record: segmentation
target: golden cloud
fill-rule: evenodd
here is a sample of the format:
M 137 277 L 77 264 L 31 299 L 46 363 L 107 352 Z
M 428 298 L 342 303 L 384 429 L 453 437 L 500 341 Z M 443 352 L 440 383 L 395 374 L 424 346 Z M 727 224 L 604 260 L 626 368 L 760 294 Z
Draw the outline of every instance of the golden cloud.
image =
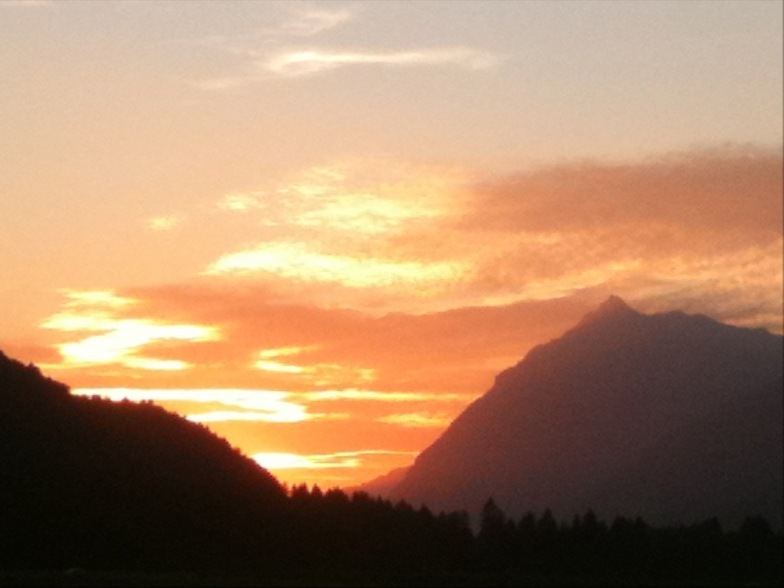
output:
M 219 339 L 219 332 L 213 327 L 190 324 L 170 324 L 161 320 L 151 319 L 117 318 L 116 313 L 134 304 L 135 300 L 118 296 L 108 291 L 72 291 L 65 291 L 69 299 L 65 310 L 50 317 L 41 324 L 43 328 L 63 332 L 102 332 L 102 334 L 56 345 L 64 360 L 58 367 L 75 367 L 94 364 L 118 364 L 137 369 L 154 370 L 182 370 L 190 366 L 186 361 L 152 358 L 139 356 L 138 352 L 147 345 L 160 341 L 185 341 L 192 342 L 211 341 Z
M 157 231 L 165 231 L 170 230 L 181 224 L 183 220 L 180 215 L 169 215 L 167 216 L 159 216 L 151 218 L 148 223 L 150 228 Z
M 312 75 L 353 65 L 367 65 L 406 67 L 421 66 L 453 65 L 475 70 L 491 68 L 499 64 L 501 59 L 492 53 L 467 47 L 448 47 L 394 52 L 302 50 L 288 51 L 277 54 L 259 64 L 263 70 L 277 76 L 292 78 Z
M 205 412 L 189 412 L 185 417 L 196 422 L 238 421 L 261 421 L 273 423 L 291 423 L 326 417 L 327 415 L 310 413 L 305 405 L 291 400 L 288 392 L 265 390 L 227 389 L 162 389 L 118 388 L 77 388 L 72 393 L 79 396 L 97 396 L 115 401 L 128 400 L 136 402 L 151 401 L 165 405 L 176 407 L 181 404 L 209 404 L 230 407 L 231 410 L 217 410 Z
M 212 264 L 206 271 L 208 275 L 261 273 L 288 280 L 329 284 L 333 283 L 352 288 L 380 288 L 394 286 L 401 288 L 413 285 L 418 289 L 429 291 L 436 289 L 441 290 L 463 272 L 463 268 L 457 263 L 425 263 L 414 261 L 399 261 L 368 257 L 362 258 L 356 255 L 333 255 L 310 251 L 305 243 L 276 243 L 225 255 Z
M 418 452 L 390 450 L 362 450 L 360 451 L 348 451 L 325 454 L 314 454 L 308 455 L 276 452 L 268 453 L 258 453 L 252 456 L 260 465 L 272 471 L 288 469 L 322 469 L 345 468 L 351 469 L 361 467 L 364 457 L 380 455 L 415 456 Z
M 389 415 L 378 419 L 378 422 L 406 427 L 428 427 L 446 428 L 455 416 L 444 413 L 439 413 L 425 412 L 423 413 L 405 413 Z

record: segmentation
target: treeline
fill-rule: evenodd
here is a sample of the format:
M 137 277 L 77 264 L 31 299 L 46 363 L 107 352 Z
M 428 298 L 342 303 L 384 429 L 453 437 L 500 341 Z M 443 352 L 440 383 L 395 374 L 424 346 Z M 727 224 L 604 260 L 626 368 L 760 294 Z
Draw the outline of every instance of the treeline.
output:
M 338 488 L 322 492 L 317 485 L 309 490 L 305 485 L 294 487 L 290 492 L 288 539 L 293 548 L 286 563 L 296 567 L 320 569 L 350 569 L 413 572 L 411 571 L 468 569 L 475 560 L 475 539 L 470 529 L 468 514 L 464 512 L 434 514 L 426 506 L 416 509 L 402 500 L 394 504 L 388 500 L 372 497 L 361 491 L 349 496 Z
M 467 512 L 433 514 L 427 507 L 415 508 L 403 501 L 395 503 L 359 492 L 349 496 L 337 488 L 323 493 L 318 487 L 295 486 L 290 492 L 292 523 L 288 537 L 296 546 L 285 559 L 285 565 L 303 569 L 326 570 L 369 570 L 402 575 L 450 573 L 481 575 L 511 572 L 526 577 L 552 576 L 593 578 L 602 577 L 695 581 L 714 579 L 781 583 L 784 548 L 781 532 L 775 533 L 765 519 L 749 517 L 738 530 L 725 531 L 716 519 L 679 527 L 652 527 L 643 520 L 619 517 L 609 524 L 598 519 L 591 511 L 574 517 L 569 523 L 558 522 L 549 509 L 539 516 L 528 513 L 516 521 L 506 516 L 490 498 L 482 510 L 478 532 L 472 532 Z
M 748 517 L 737 531 L 724 531 L 717 519 L 676 527 L 653 527 L 640 518 L 617 517 L 609 524 L 598 519 L 592 511 L 574 516 L 570 523 L 558 523 L 549 509 L 537 517 L 531 511 L 517 520 L 508 518 L 490 498 L 481 512 L 480 529 L 476 537 L 477 563 L 483 569 L 511 569 L 530 573 L 547 574 L 557 573 L 575 576 L 613 576 L 695 580 L 714 578 L 781 582 L 782 576 L 782 557 L 784 549 L 781 532 L 775 533 L 765 518 Z
M 563 524 L 549 512 L 513 520 L 489 500 L 474 531 L 466 512 L 436 513 L 426 508 L 355 493 L 298 486 L 286 491 L 270 474 L 207 429 L 153 405 L 73 397 L 63 385 L 42 376 L 38 369 L 9 359 L 0 353 L 0 570 L 62 570 L 76 567 L 88 570 L 179 571 L 286 579 L 299 572 L 323 579 L 346 571 L 361 573 L 361 586 L 377 576 L 382 583 L 450 583 L 465 578 L 479 582 L 494 575 L 593 577 L 612 575 L 628 578 L 732 578 L 742 582 L 782 584 L 782 535 L 761 519 L 748 519 L 739 530 L 725 531 L 716 520 L 679 528 L 653 528 L 641 520 L 616 519 L 608 525 L 589 512 Z

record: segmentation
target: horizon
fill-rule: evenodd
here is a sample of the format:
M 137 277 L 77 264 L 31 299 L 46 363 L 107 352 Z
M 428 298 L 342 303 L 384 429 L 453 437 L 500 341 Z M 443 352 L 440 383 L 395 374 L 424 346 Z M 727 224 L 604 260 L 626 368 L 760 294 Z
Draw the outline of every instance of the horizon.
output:
M 411 463 L 470 403 L 490 389 L 495 374 L 521 360 L 531 348 L 560 336 L 612 294 L 644 314 L 680 310 L 737 326 L 784 332 L 784 280 L 782 3 L 773 2 L 300 2 L 74 2 L 0 0 L 0 70 L 12 91 L 2 94 L 3 217 L 0 351 L 35 365 L 79 394 L 149 400 L 206 425 L 270 470 L 281 482 L 351 487 Z

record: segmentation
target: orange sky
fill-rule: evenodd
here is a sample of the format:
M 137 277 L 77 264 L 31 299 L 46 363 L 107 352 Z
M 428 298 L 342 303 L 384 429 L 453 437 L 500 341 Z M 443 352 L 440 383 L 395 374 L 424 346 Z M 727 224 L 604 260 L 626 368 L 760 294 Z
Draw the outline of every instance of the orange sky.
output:
M 327 486 L 356 484 L 411 462 L 469 402 L 490 388 L 495 374 L 519 361 L 530 348 L 558 336 L 612 293 L 641 311 L 696 311 L 730 323 L 783 332 L 782 293 L 781 7 L 780 3 L 526 3 L 152 2 L 144 3 L 20 2 L 0 1 L 0 38 L 13 50 L 0 52 L 0 71 L 14 90 L 0 96 L 6 116 L 0 124 L 2 222 L 0 350 L 36 364 L 80 394 L 153 401 L 207 425 L 288 482 L 310 481 Z

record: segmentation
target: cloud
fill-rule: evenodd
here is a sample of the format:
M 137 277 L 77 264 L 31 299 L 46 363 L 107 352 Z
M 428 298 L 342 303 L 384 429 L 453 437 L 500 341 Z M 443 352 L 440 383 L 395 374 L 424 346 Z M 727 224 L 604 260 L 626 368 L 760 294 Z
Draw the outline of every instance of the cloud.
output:
M 425 412 L 423 413 L 405 413 L 389 415 L 378 419 L 378 422 L 397 425 L 404 427 L 428 427 L 445 428 L 452 420 L 454 416 L 444 413 L 439 413 Z
M 147 386 L 265 388 L 324 395 L 367 395 L 358 402 L 372 403 L 371 394 L 456 394 L 477 394 L 488 388 L 494 374 L 521 358 L 534 345 L 557 336 L 612 292 L 644 311 L 686 310 L 744 326 L 782 331 L 782 153 L 736 148 L 624 163 L 582 162 L 504 176 L 383 161 L 321 166 L 276 185 L 258 187 L 252 206 L 226 212 L 247 226 L 256 221 L 257 244 L 224 253 L 205 268 L 208 273 L 191 282 L 114 292 L 70 292 L 64 309 L 46 321 L 61 334 L 60 350 L 71 352 L 72 361 L 63 363 L 84 386 L 110 387 L 137 371 L 147 359 Z M 374 203 L 352 216 L 353 203 L 363 200 Z M 401 406 L 400 414 L 420 412 L 421 407 Z M 106 370 L 86 372 L 99 359 Z
M 349 451 L 324 454 L 316 454 L 306 455 L 290 453 L 257 453 L 251 457 L 261 465 L 271 471 L 290 469 L 308 469 L 357 468 L 362 466 L 363 457 L 380 455 L 413 456 L 418 452 L 388 450 L 362 450 L 360 451 Z
M 285 400 L 312 407 L 312 413 L 389 414 L 382 406 L 390 402 L 400 406 L 399 412 L 418 411 L 427 403 L 438 402 L 453 415 L 490 385 L 494 374 L 519 359 L 532 345 L 555 336 L 581 317 L 597 300 L 566 299 L 492 307 L 480 307 L 421 314 L 376 314 L 337 308 L 324 308 L 282 300 L 250 284 L 198 284 L 136 289 L 126 294 L 136 304 L 118 308 L 106 318 L 112 321 L 165 321 L 169 324 L 192 324 L 215 328 L 222 336 L 212 341 L 163 340 L 146 344 L 139 356 L 188 362 L 188 370 L 146 372 L 138 386 L 171 388 L 262 389 L 291 393 Z M 140 373 L 123 362 L 108 364 L 105 370 L 96 370 L 97 364 L 75 364 L 65 361 L 60 367 L 68 370 L 67 381 L 84 388 L 126 387 L 129 378 L 138 378 Z M 261 359 L 297 369 L 261 370 L 256 364 Z M 78 343 L 83 337 L 76 331 L 62 333 Z M 256 410 L 252 405 L 242 405 L 242 410 Z
M 740 309 L 755 301 L 778 316 L 777 322 L 764 321 L 757 324 L 781 332 L 782 202 L 782 152 L 736 148 L 684 154 L 625 164 L 586 163 L 560 166 L 493 180 L 478 185 L 470 211 L 432 236 L 411 235 L 419 244 L 434 239 L 460 238 L 476 244 L 478 254 L 470 289 L 491 299 L 517 293 L 518 298 L 564 296 L 590 287 L 611 290 L 643 304 L 662 290 L 679 293 L 680 304 L 703 300 L 702 312 L 720 319 L 732 319 L 731 305 L 716 306 L 711 303 L 717 293 Z
M 311 37 L 337 27 L 355 18 L 355 13 L 347 7 L 329 9 L 322 7 L 316 8 L 299 9 L 293 13 L 290 19 L 277 27 L 265 29 L 265 34 L 275 36 Z
M 782 151 L 748 148 L 738 146 L 676 154 L 664 157 L 626 163 L 587 162 L 560 165 L 495 179 L 489 178 L 476 188 L 475 208 L 472 215 L 462 218 L 461 228 L 489 232 L 517 233 L 522 231 L 543 234 L 600 229 L 610 226 L 646 225 L 655 227 L 678 226 L 691 230 L 721 230 L 782 233 L 782 199 L 778 197 L 782 183 Z
M 188 411 L 186 415 L 188 419 L 197 422 L 239 421 L 261 421 L 273 423 L 287 423 L 300 422 L 325 416 L 320 414 L 310 414 L 304 404 L 289 400 L 289 393 L 280 391 L 241 389 L 164 389 L 122 388 L 78 388 L 73 390 L 73 394 L 80 396 L 98 396 L 116 401 L 127 400 L 136 402 L 149 401 L 171 406 L 201 404 L 218 405 L 231 408 L 206 412 L 202 411 Z
M 474 399 L 475 395 L 439 393 L 386 392 L 360 389 L 324 390 L 309 392 L 294 392 L 275 390 L 224 388 L 194 388 L 186 389 L 166 388 L 162 389 L 117 387 L 113 388 L 84 388 L 74 388 L 73 394 L 80 396 L 97 396 L 115 401 L 127 400 L 135 402 L 150 401 L 158 403 L 181 403 L 191 405 L 218 405 L 232 409 L 206 413 L 188 411 L 188 419 L 202 420 L 199 416 L 205 414 L 247 415 L 237 416 L 235 420 L 265 420 L 269 422 L 296 422 L 318 418 L 345 418 L 343 414 L 309 413 L 311 403 L 325 403 L 339 401 L 347 406 L 346 402 L 407 403 L 466 403 Z M 209 420 L 233 420 L 230 418 L 213 418 Z
M 257 242 L 224 254 L 205 269 L 205 276 L 238 277 L 267 282 L 283 297 L 297 299 L 307 292 L 320 292 L 322 303 L 366 308 L 388 298 L 391 293 L 410 298 L 431 298 L 452 287 L 466 269 L 458 260 L 437 258 L 442 245 L 431 248 L 427 255 L 414 259 L 387 246 L 389 238 L 432 225 L 442 225 L 445 218 L 459 213 L 466 172 L 454 166 L 417 165 L 386 159 L 340 162 L 308 169 L 284 181 L 244 193 L 232 193 L 222 197 L 218 204 L 219 209 L 259 222 Z
M 388 68 L 457 67 L 470 71 L 491 69 L 503 63 L 502 57 L 484 50 L 468 47 L 456 47 L 430 48 L 396 51 L 375 51 L 367 48 L 348 50 L 311 48 L 293 48 L 258 51 L 249 51 L 245 65 L 246 73 L 208 79 L 197 82 L 195 86 L 203 90 L 212 91 L 228 90 L 269 79 L 294 79 L 310 77 L 351 67 L 384 67 Z
M 354 51 L 298 50 L 279 53 L 257 63 L 258 67 L 263 71 L 279 77 L 294 78 L 313 75 L 351 66 L 377 66 L 412 67 L 453 65 L 471 70 L 487 69 L 500 64 L 500 58 L 489 52 L 466 47 L 447 47 L 394 52 Z
M 426 263 L 369 257 L 359 258 L 353 255 L 327 254 L 309 250 L 308 244 L 302 242 L 265 244 L 252 249 L 231 253 L 223 256 L 209 266 L 205 272 L 208 275 L 235 274 L 270 274 L 284 279 L 305 282 L 336 283 L 349 288 L 382 288 L 394 285 L 410 285 L 421 291 L 443 288 L 461 274 L 463 269 L 458 263 Z
M 159 341 L 179 341 L 198 342 L 216 340 L 220 337 L 217 329 L 207 326 L 188 324 L 173 324 L 157 319 L 117 318 L 116 312 L 135 303 L 133 299 L 121 297 L 109 291 L 78 291 L 70 290 L 65 292 L 69 299 L 63 311 L 51 316 L 40 325 L 44 328 L 65 333 L 99 332 L 100 334 L 56 345 L 64 361 L 58 367 L 110 364 L 120 364 L 132 369 L 155 370 L 182 370 L 190 367 L 186 361 L 162 359 L 139 356 L 138 352 L 146 346 Z
M 182 223 L 183 219 L 181 215 L 167 215 L 165 216 L 159 216 L 149 219 L 148 224 L 149 228 L 158 231 L 167 231 L 176 227 Z
M 466 182 L 466 170 L 455 166 L 419 165 L 389 158 L 346 160 L 308 168 L 287 179 L 254 191 L 231 193 L 224 195 L 217 204 L 219 209 L 233 213 L 255 214 L 267 226 L 284 226 L 290 230 L 295 227 L 300 233 L 316 230 L 330 230 L 332 239 L 348 232 L 369 236 L 382 235 L 402 229 L 409 230 L 412 225 L 423 224 L 453 213 L 461 198 L 459 191 Z
M 260 243 L 223 254 L 205 269 L 206 276 L 253 281 L 291 301 L 372 311 L 429 312 L 468 305 L 487 306 L 571 296 L 587 290 L 611 291 L 643 304 L 663 291 L 679 291 L 685 300 L 711 299 L 710 292 L 720 290 L 741 309 L 761 300 L 760 316 L 779 316 L 782 219 L 782 160 L 780 151 L 738 147 L 686 153 L 623 163 L 577 162 L 503 176 L 483 175 L 475 170 L 408 165 L 400 162 L 367 160 L 313 168 L 285 183 L 251 192 L 241 214 L 256 216 L 262 224 Z M 721 319 L 734 320 L 728 303 L 702 310 Z M 758 325 L 781 331 L 781 319 L 765 320 Z
M 393 402 L 466 402 L 473 399 L 474 395 L 441 393 L 378 391 L 355 389 L 346 389 L 342 390 L 328 390 L 313 392 L 301 393 L 301 396 L 309 401 L 317 402 L 322 401 L 347 400 Z
M 488 51 L 466 46 L 436 47 L 381 51 L 368 47 L 346 49 L 318 47 L 311 42 L 307 47 L 292 45 L 292 39 L 311 39 L 355 19 L 357 11 L 348 7 L 328 9 L 320 7 L 296 10 L 288 20 L 278 25 L 262 29 L 259 36 L 230 39 L 218 36 L 212 36 L 205 40 L 214 45 L 222 46 L 230 53 L 240 58 L 242 73 L 217 77 L 196 82 L 195 87 L 210 91 L 220 91 L 232 89 L 268 79 L 281 78 L 289 79 L 307 77 L 352 66 L 411 67 L 455 66 L 470 70 L 480 70 L 495 67 L 502 61 L 501 57 Z
M 266 423 L 291 423 L 318 418 L 338 419 L 343 420 L 351 417 L 347 413 L 311 414 L 306 413 L 300 414 L 259 412 L 251 411 L 212 411 L 212 412 L 189 414 L 186 418 L 194 422 L 207 423 L 235 421 L 268 422 Z
M 236 193 L 226 194 L 218 204 L 218 208 L 225 211 L 242 212 L 261 208 L 263 207 L 262 198 L 265 195 L 263 191 L 248 193 Z

